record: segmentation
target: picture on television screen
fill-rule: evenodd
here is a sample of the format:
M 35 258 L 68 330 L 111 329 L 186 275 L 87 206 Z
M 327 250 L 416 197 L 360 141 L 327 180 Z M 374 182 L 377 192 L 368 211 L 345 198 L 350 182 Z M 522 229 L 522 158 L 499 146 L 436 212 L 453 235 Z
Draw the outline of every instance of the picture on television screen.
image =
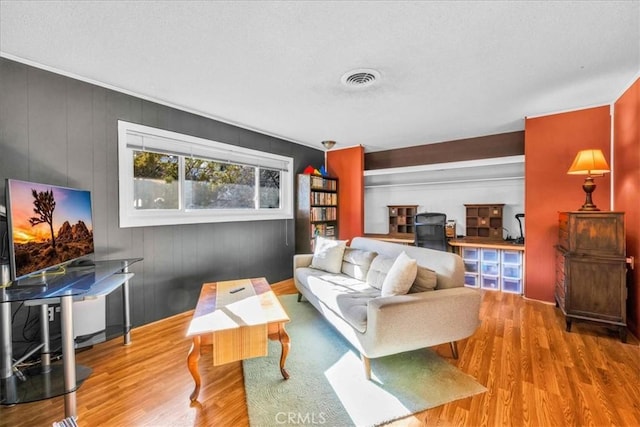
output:
M 9 179 L 6 186 L 7 205 L 12 271 L 14 280 L 67 262 L 94 253 L 91 195 L 90 191 Z

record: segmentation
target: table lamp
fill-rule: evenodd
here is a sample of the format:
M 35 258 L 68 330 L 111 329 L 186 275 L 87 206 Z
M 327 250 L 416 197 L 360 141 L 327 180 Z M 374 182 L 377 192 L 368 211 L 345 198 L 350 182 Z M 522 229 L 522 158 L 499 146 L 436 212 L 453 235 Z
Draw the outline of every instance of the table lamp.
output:
M 601 176 L 605 173 L 611 172 L 605 159 L 604 155 L 600 149 L 588 149 L 579 151 L 567 173 L 571 175 L 587 175 L 582 187 L 586 195 L 586 201 L 579 210 L 582 211 L 600 211 L 592 201 L 592 194 L 597 186 L 593 180 L 593 176 Z

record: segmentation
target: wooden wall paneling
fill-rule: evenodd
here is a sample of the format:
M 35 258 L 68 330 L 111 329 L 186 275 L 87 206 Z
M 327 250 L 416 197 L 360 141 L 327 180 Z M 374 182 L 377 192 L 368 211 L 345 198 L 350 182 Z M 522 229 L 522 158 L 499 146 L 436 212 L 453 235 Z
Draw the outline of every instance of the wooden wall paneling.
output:
M 128 120 L 134 115 L 132 105 L 133 97 L 113 91 L 108 91 L 106 101 L 106 112 L 105 119 L 106 139 L 105 152 L 107 164 L 105 193 L 100 195 L 106 199 L 106 212 L 108 259 L 125 258 L 134 256 L 131 250 L 133 244 L 132 229 L 123 229 L 119 227 L 119 204 L 118 197 L 119 193 L 118 184 L 119 180 L 118 171 L 117 120 L 121 118 Z M 107 296 L 107 326 L 122 325 L 122 299 L 121 292 L 114 292 Z M 130 284 L 130 297 L 132 312 L 136 310 L 138 294 L 137 289 L 142 278 L 134 277 Z M 140 325 L 136 323 L 141 317 L 137 314 L 131 314 L 132 325 Z M 137 114 L 140 115 L 139 104 Z
M 5 206 L 5 178 L 28 179 L 29 165 L 28 122 L 28 71 L 27 67 L 17 63 L 0 61 L 0 107 L 0 142 L 1 146 L 0 155 L 0 170 L 2 174 L 0 182 L 0 205 Z
M 136 292 L 142 294 L 143 302 L 136 301 L 136 305 L 132 305 L 137 313 L 131 317 L 135 320 L 134 324 L 144 324 L 146 319 L 153 319 L 160 318 L 161 311 L 158 310 L 157 297 L 157 290 L 155 287 L 153 259 L 155 259 L 154 247 L 155 248 L 154 240 L 155 232 L 154 227 L 144 227 L 142 230 L 142 236 L 140 244 L 143 249 L 138 253 L 144 257 L 144 261 L 135 265 L 132 269 L 137 275 L 133 277 L 143 278 L 143 281 L 138 281 L 130 287 L 136 288 Z M 146 261 L 151 260 L 151 262 Z
M 67 119 L 67 145 L 66 156 L 68 160 L 66 173 L 69 187 L 83 188 L 92 191 L 92 200 L 95 196 L 93 192 L 93 167 L 86 167 L 93 165 L 93 140 L 92 111 L 93 97 L 91 85 L 78 81 L 67 79 L 66 109 Z
M 91 165 L 93 175 L 92 180 L 92 195 L 94 230 L 94 241 L 97 259 L 106 259 L 108 254 L 108 231 L 107 220 L 108 216 L 106 195 L 107 191 L 107 123 L 106 119 L 107 103 L 107 90 L 94 86 L 92 92 L 92 149 L 93 157 Z
M 614 209 L 625 212 L 626 226 L 626 242 L 627 256 L 633 256 L 636 261 L 635 269 L 629 271 L 628 276 L 627 320 L 629 329 L 635 336 L 640 336 L 640 204 L 639 200 L 640 190 L 640 79 L 637 79 L 614 104 L 614 158 L 613 163 Z
M 284 233 L 286 225 L 286 220 L 278 220 L 276 221 L 268 221 L 270 229 L 270 234 L 269 232 L 270 239 L 263 240 L 262 252 L 263 250 L 266 257 L 266 261 L 274 265 L 279 265 L 282 270 L 278 273 L 286 276 L 291 276 L 292 272 L 286 271 L 285 263 L 280 262 L 283 254 L 292 259 L 295 251 L 288 249 Z M 278 242 L 278 244 L 282 249 L 279 251 L 274 251 L 272 248 L 272 242 Z M 273 283 L 276 281 L 274 277 L 268 278 L 269 283 Z
M 28 136 L 29 154 L 29 171 L 28 180 L 65 186 L 68 185 L 67 171 L 66 86 L 66 80 L 62 77 L 36 69 L 31 68 L 28 73 L 28 120 L 29 132 Z
M 212 120 L 204 120 L 199 123 L 199 127 L 198 127 L 200 135 L 210 135 L 212 140 L 215 135 L 215 141 L 230 144 L 238 144 L 238 130 L 237 128 L 225 123 Z
M 524 131 L 505 133 L 416 146 L 404 148 L 374 152 L 365 154 L 365 169 L 369 170 L 413 166 L 471 160 L 520 155 L 524 154 Z
M 148 126 L 159 128 L 158 122 L 159 121 L 158 116 L 158 110 L 157 105 L 149 101 L 143 100 L 141 103 L 142 110 L 140 123 L 142 123 Z
M 261 136 L 249 130 L 243 129 L 238 129 L 238 140 L 242 146 L 252 149 L 256 150 L 269 152 L 270 148 L 269 137 Z
M 555 245 L 558 239 L 558 212 L 578 210 L 584 202 L 585 195 L 582 189 L 584 176 L 565 174 L 580 149 L 601 148 L 610 162 L 610 117 L 609 106 L 604 106 L 528 119 L 525 119 L 525 205 L 526 219 L 525 223 L 526 247 L 525 297 L 552 302 L 555 277 Z M 594 202 L 601 210 L 610 210 L 610 173 L 596 179 L 597 188 L 593 195 Z
M 108 229 L 107 242 L 109 249 L 108 257 L 111 259 L 127 257 L 131 255 L 124 249 L 131 247 L 132 242 L 131 235 L 131 229 L 123 229 L 119 227 L 119 193 L 118 184 L 119 180 L 118 169 L 117 123 L 118 119 L 130 120 L 130 107 L 131 97 L 114 91 L 109 91 L 107 95 L 106 124 L 106 146 L 105 151 L 107 163 L 105 192 L 101 196 L 106 198 L 105 207 L 107 212 L 106 221 Z
M 179 226 L 178 231 L 182 240 L 181 253 L 177 256 L 181 259 L 182 275 L 187 281 L 192 281 L 195 276 L 195 273 L 199 271 L 198 266 L 198 248 L 197 241 L 200 225 L 188 224 L 190 225 L 185 225 Z M 193 307 L 195 307 L 198 295 L 196 294 L 193 299 Z
M 239 266 L 242 261 L 234 252 L 241 246 L 239 239 L 248 238 L 249 242 L 245 241 L 245 243 L 250 243 L 243 251 L 242 259 L 252 256 L 252 247 L 251 240 L 258 239 L 251 224 L 247 224 L 242 230 L 234 224 L 223 223 L 215 224 L 215 233 L 212 235 L 213 239 L 207 247 L 207 252 L 203 255 L 212 259 L 212 266 L 215 266 L 215 270 L 211 272 L 211 276 L 222 277 L 222 280 L 229 280 L 236 277 L 239 270 Z
M 176 314 L 190 309 L 186 303 L 186 299 L 180 289 L 179 284 L 183 281 L 179 274 L 177 267 L 179 260 L 175 251 L 176 243 L 173 231 L 173 227 L 163 227 L 158 229 L 154 236 L 154 256 L 153 260 L 154 276 L 157 282 L 153 285 L 159 285 L 164 291 L 156 302 L 160 301 L 163 312 L 167 313 Z

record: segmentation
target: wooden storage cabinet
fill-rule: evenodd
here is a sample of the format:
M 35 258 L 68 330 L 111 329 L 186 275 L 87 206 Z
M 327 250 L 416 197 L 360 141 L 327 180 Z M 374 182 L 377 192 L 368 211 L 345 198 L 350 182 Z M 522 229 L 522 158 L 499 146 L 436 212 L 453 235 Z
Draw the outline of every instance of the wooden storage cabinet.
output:
M 626 301 L 627 295 L 624 226 L 624 214 L 619 212 L 560 212 L 559 217 L 559 242 L 556 248 L 556 276 L 555 297 L 557 306 L 562 310 L 566 320 L 566 330 L 571 331 L 572 320 L 587 320 L 617 327 L 621 341 L 626 342 Z
M 413 236 L 415 231 L 414 222 L 417 211 L 417 205 L 388 205 L 389 223 L 389 234 L 401 234 L 399 235 L 408 234 Z
M 296 228 L 296 253 L 312 253 L 314 249 L 315 237 L 320 236 L 328 238 L 338 238 L 338 180 L 334 178 L 303 174 L 298 174 L 297 179 L 296 206 L 296 216 L 295 220 Z
M 467 237 L 494 239 L 503 240 L 503 212 L 504 204 L 465 204 L 466 212 L 466 233 Z

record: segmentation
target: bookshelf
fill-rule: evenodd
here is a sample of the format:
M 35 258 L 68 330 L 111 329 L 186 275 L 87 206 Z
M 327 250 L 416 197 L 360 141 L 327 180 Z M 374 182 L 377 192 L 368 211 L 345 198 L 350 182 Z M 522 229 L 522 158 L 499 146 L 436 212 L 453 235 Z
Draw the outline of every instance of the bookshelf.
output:
M 389 223 L 389 234 L 396 235 L 409 235 L 413 238 L 415 229 L 414 224 L 415 215 L 417 214 L 418 205 L 388 205 Z
M 338 238 L 338 179 L 330 177 L 304 174 L 299 174 L 297 178 L 296 205 L 296 253 L 312 253 L 314 249 L 315 237 L 320 236 L 328 238 Z
M 504 204 L 465 204 L 466 212 L 466 236 L 469 237 L 503 240 L 503 210 Z

